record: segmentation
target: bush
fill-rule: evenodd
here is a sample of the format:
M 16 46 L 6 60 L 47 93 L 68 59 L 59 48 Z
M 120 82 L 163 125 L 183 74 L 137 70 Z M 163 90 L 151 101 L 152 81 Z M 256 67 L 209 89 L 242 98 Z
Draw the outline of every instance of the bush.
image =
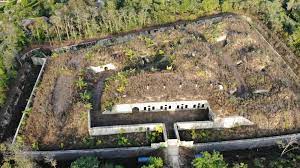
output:
M 163 160 L 159 157 L 150 157 L 150 160 L 148 165 L 145 165 L 141 168 L 162 168 L 163 166 Z
M 224 160 L 222 155 L 218 152 L 214 152 L 211 154 L 207 152 L 203 152 L 203 157 L 194 159 L 192 163 L 192 165 L 196 168 L 227 168 L 228 166 L 226 162 Z
M 19 155 L 16 153 L 20 153 L 21 150 L 16 146 L 9 144 L 1 144 L 0 142 L 0 167 L 3 168 L 28 168 L 37 167 L 37 164 L 29 157 L 25 155 Z M 3 157 L 3 161 L 1 166 L 1 164 L 1 153 Z
M 72 161 L 71 168 L 98 168 L 100 164 L 100 161 L 98 161 L 97 157 L 80 157 L 80 158 L 73 162 Z

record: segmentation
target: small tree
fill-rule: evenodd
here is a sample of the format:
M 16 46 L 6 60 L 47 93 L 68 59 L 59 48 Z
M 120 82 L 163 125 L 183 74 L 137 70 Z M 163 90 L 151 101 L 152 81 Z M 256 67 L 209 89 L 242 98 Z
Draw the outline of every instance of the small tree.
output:
M 100 161 L 98 161 L 97 157 L 80 157 L 80 158 L 76 160 L 73 163 L 72 161 L 71 168 L 98 168 L 100 164 Z
M 192 165 L 196 168 L 227 168 L 228 166 L 226 162 L 224 160 L 222 155 L 218 152 L 214 152 L 211 154 L 207 152 L 203 152 L 203 157 L 194 159 L 192 163 Z

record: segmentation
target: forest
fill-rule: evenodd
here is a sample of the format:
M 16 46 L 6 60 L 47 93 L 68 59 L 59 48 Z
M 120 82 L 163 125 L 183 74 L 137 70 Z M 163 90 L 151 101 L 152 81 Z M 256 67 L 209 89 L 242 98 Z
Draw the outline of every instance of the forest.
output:
M 275 32 L 299 57 L 300 49 L 300 0 L 103 0 L 101 1 L 89 0 L 12 0 L 4 4 L 0 5 L 0 108 L 5 102 L 9 83 L 15 78 L 18 67 L 16 57 L 26 49 L 35 46 L 45 44 L 54 45 L 58 45 L 66 41 L 71 41 L 75 42 L 90 39 L 100 38 L 109 35 L 140 29 L 146 27 L 172 22 L 179 20 L 192 20 L 204 16 L 225 12 L 231 12 L 241 14 L 245 14 L 257 18 L 267 25 L 269 29 Z

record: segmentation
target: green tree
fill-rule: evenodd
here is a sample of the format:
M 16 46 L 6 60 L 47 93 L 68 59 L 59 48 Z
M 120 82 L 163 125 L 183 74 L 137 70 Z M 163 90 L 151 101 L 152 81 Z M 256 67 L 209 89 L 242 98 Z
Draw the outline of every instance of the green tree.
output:
M 204 14 L 208 14 L 215 13 L 220 9 L 219 0 L 203 0 L 201 3 L 201 8 L 204 13 Z
M 291 44 L 295 47 L 299 54 L 300 54 L 300 25 L 294 32 L 292 35 L 292 40 Z

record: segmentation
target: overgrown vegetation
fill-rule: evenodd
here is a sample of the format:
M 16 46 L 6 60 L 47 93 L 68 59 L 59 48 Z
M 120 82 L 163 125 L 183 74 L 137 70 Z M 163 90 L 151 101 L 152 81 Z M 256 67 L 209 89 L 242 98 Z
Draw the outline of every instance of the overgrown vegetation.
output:
M 124 94 L 126 86 L 127 86 L 128 82 L 128 80 L 127 79 L 130 74 L 134 73 L 134 71 L 125 71 L 123 72 L 119 72 L 116 74 L 108 78 L 105 83 L 105 91 L 107 91 L 116 90 L 118 95 L 114 96 L 113 95 L 108 99 L 104 101 L 102 105 L 104 110 L 111 110 L 113 106 L 114 105 L 118 103 L 119 100 L 118 97 L 119 94 L 120 95 Z
M 261 19 L 273 30 L 279 33 L 285 41 L 299 53 L 300 51 L 300 29 L 299 25 L 300 13 L 300 6 L 298 0 L 289 0 L 285 1 L 273 0 L 201 0 L 175 0 L 171 1 L 161 0 L 152 1 L 126 0 L 122 0 L 104 1 L 104 5 L 98 4 L 91 0 L 44 1 L 32 0 L 26 0 L 18 1 L 14 0 L 8 2 L 4 7 L 0 9 L 0 78 L 0 106 L 4 104 L 9 79 L 14 77 L 15 62 L 13 58 L 26 46 L 34 43 L 49 42 L 52 44 L 66 40 L 80 40 L 86 38 L 91 38 L 100 37 L 109 34 L 122 32 L 140 28 L 151 25 L 171 22 L 180 19 L 194 19 L 200 16 L 221 12 L 231 12 L 248 13 L 257 16 Z
M 253 168 L 267 168 L 265 167 L 280 168 L 285 167 L 294 168 L 299 167 L 300 159 L 299 148 L 291 148 L 293 149 L 284 154 L 279 151 L 276 147 L 268 149 L 263 150 L 263 149 L 257 151 L 252 150 L 251 153 L 249 150 L 245 150 L 244 153 L 238 153 L 235 159 L 231 154 L 237 151 L 229 151 L 224 153 L 224 157 L 220 152 L 202 152 L 200 157 L 193 160 L 192 165 L 196 168 Z
M 123 166 L 119 165 L 117 165 L 110 163 L 99 161 L 97 157 L 91 156 L 87 156 L 89 157 L 81 157 L 76 160 L 75 161 L 71 163 L 71 168 L 123 168 Z
M 100 161 L 98 161 L 97 157 L 80 157 L 80 158 L 76 160 L 73 163 L 72 161 L 71 168 L 98 168 L 100 165 Z
M 227 168 L 228 166 L 228 165 L 224 160 L 222 155 L 218 152 L 208 153 L 210 152 L 203 152 L 201 157 L 199 157 L 193 160 L 192 165 L 196 168 Z
M 3 168 L 13 168 L 11 167 L 20 168 L 29 168 L 36 167 L 37 165 L 35 162 L 28 157 L 27 156 L 18 154 L 21 150 L 16 145 L 6 144 L 0 143 L 0 167 Z M 3 157 L 3 163 L 1 163 L 1 154 Z
M 159 126 L 156 126 L 154 131 L 150 132 L 146 132 L 147 139 L 152 143 L 155 142 L 157 142 L 157 139 L 161 138 L 161 137 L 163 133 L 163 127 Z

